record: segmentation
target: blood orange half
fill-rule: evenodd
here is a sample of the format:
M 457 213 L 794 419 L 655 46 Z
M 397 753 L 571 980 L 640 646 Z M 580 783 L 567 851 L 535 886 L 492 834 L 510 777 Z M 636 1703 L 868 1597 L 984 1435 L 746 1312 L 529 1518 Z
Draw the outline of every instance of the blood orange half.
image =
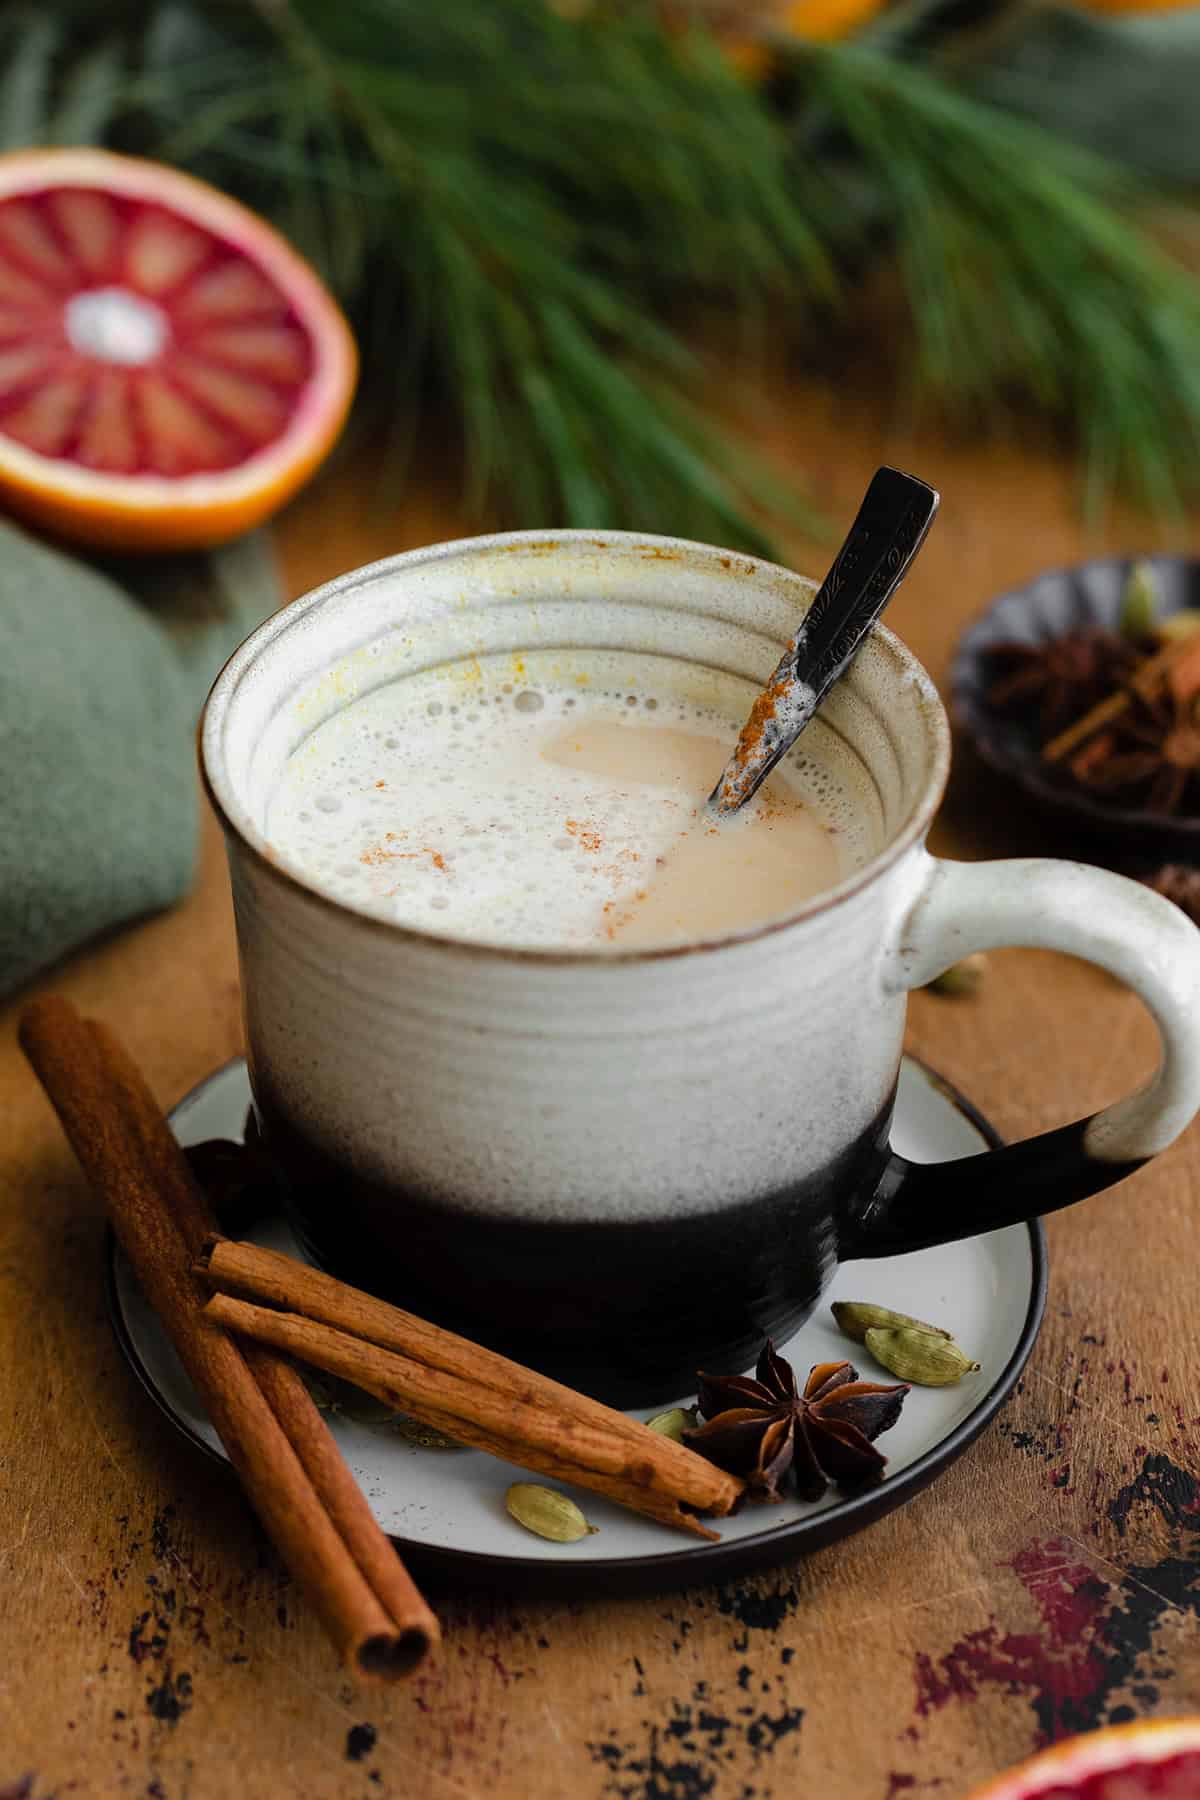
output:
M 345 420 L 358 365 L 350 328 L 318 277 L 273 229 L 248 209 L 203 183 L 158 164 L 92 149 L 20 152 L 0 157 L 0 499 L 16 513 L 61 534 L 92 544 L 137 549 L 200 547 L 220 542 L 260 522 L 293 493 L 326 455 Z
M 1200 1718 L 1191 1717 L 1117 1726 L 1068 1739 L 973 1793 L 969 1800 L 1200 1800 Z

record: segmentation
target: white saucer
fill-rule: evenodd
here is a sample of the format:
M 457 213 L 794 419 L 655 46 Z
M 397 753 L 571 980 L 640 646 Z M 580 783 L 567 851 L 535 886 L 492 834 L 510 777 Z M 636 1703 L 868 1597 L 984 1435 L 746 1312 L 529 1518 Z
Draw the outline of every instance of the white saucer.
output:
M 982 1372 L 946 1389 L 912 1389 L 899 1421 L 878 1444 L 890 1461 L 882 1485 L 846 1499 L 831 1488 L 821 1502 L 749 1507 L 737 1517 L 716 1521 L 720 1543 L 692 1541 L 590 1494 L 576 1494 L 597 1533 L 569 1546 L 541 1541 L 518 1526 L 505 1511 L 503 1496 L 518 1472 L 481 1452 L 420 1448 L 387 1424 L 360 1424 L 332 1414 L 331 1427 L 381 1526 L 411 1554 L 426 1553 L 474 1580 L 528 1586 L 531 1578 L 572 1588 L 653 1586 L 724 1577 L 735 1570 L 789 1558 L 856 1530 L 907 1500 L 948 1466 L 987 1424 L 1016 1381 L 1034 1343 L 1045 1303 L 1046 1257 L 1043 1228 L 1036 1222 L 916 1253 L 841 1266 L 828 1297 L 873 1300 L 947 1327 L 982 1365 Z M 114 1244 L 110 1264 L 110 1296 L 117 1339 L 149 1393 L 192 1442 L 224 1461 L 224 1452 L 162 1331 Z M 997 1141 L 986 1125 L 946 1084 L 907 1058 L 901 1072 L 893 1138 L 896 1150 L 916 1161 L 937 1161 L 970 1156 Z M 251 1096 L 245 1065 L 240 1059 L 217 1072 L 185 1098 L 172 1113 L 172 1124 L 184 1145 L 213 1137 L 240 1138 Z M 886 1379 L 863 1350 L 837 1333 L 825 1302 L 781 1350 L 803 1378 L 814 1363 L 849 1358 L 867 1379 Z M 265 1221 L 250 1235 L 274 1248 L 302 1254 L 283 1217 Z

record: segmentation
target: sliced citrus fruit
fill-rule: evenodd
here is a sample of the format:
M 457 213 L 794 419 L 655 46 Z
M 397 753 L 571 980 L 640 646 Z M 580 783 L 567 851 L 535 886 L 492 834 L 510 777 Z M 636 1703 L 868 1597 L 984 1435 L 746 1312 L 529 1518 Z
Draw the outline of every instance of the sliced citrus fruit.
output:
M 972 1793 L 968 1800 L 1200 1800 L 1200 1718 L 1188 1717 L 1115 1726 L 1068 1739 Z
M 0 498 L 14 512 L 65 536 L 108 547 L 143 549 L 199 547 L 220 542 L 262 521 L 295 491 L 325 456 L 345 420 L 358 362 L 348 324 L 317 276 L 271 227 L 242 205 L 202 182 L 156 163 L 92 149 L 64 149 L 0 155 Z

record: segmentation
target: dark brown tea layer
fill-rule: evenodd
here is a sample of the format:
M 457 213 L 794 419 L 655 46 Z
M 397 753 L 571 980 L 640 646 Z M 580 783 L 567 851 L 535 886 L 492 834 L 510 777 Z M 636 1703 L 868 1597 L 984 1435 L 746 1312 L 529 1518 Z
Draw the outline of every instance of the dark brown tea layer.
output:
M 390 1189 L 353 1179 L 260 1093 L 259 1110 L 269 1148 L 284 1175 L 287 1207 L 305 1248 L 318 1262 L 344 1279 L 612 1403 L 639 1406 L 677 1397 L 694 1387 L 697 1368 L 737 1369 L 753 1361 L 767 1335 L 783 1341 L 812 1311 L 837 1259 L 840 1225 L 873 1190 L 886 1163 L 891 1101 L 872 1125 L 831 1161 L 781 1191 L 733 1202 L 716 1211 L 629 1222 L 563 1224 L 510 1217 L 497 1220 L 410 1189 Z

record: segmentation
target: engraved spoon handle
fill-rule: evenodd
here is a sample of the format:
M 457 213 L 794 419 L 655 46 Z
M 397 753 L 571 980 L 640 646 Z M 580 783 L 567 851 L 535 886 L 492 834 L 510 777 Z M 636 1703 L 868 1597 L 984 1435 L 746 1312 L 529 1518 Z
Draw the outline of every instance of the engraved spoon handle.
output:
M 924 482 L 885 465 L 872 478 L 856 518 L 808 612 L 756 703 L 708 803 L 720 815 L 732 814 L 748 801 L 805 728 L 833 683 L 840 678 L 906 574 L 924 540 L 939 505 L 939 494 Z

